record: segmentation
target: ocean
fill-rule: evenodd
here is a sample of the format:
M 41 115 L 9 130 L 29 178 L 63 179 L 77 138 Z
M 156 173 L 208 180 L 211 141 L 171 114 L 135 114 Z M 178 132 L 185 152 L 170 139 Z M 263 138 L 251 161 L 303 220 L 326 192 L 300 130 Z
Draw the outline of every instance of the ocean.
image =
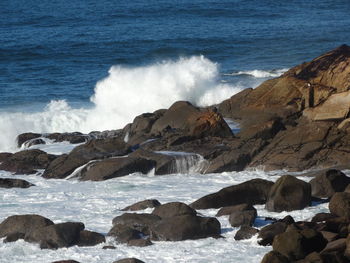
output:
M 311 59 L 342 44 L 350 44 L 350 2 L 346 0 L 293 1 L 249 0 L 192 0 L 132 1 L 0 0 L 0 151 L 18 151 L 15 140 L 17 135 L 24 132 L 62 132 L 108 130 L 122 128 L 139 114 L 169 107 L 176 100 L 187 100 L 198 106 L 208 106 L 219 102 L 246 88 L 255 87 L 267 79 L 279 76 L 289 68 Z M 255 177 L 270 178 L 271 174 L 260 171 L 247 171 L 239 173 L 225 173 L 206 177 L 196 174 L 174 175 L 162 177 L 146 176 L 137 174 L 100 183 L 59 180 L 45 180 L 37 176 L 15 176 L 30 180 L 38 186 L 29 189 L 19 190 L 7 190 L 0 198 L 0 220 L 17 213 L 38 213 L 58 222 L 70 220 L 81 220 L 89 230 L 106 233 L 110 227 L 113 217 L 120 214 L 118 208 L 146 198 L 158 198 L 161 202 L 174 201 L 190 202 L 203 195 L 229 185 Z M 116 251 L 102 251 L 100 247 L 63 249 L 55 251 L 42 251 L 35 245 L 19 241 L 11 244 L 0 243 L 0 262 L 47 262 L 67 257 L 83 262 L 110 262 L 122 257 L 134 255 L 149 262 L 243 262 L 258 262 L 269 249 L 257 245 L 255 240 L 237 242 L 232 238 L 237 230 L 229 226 L 226 219 L 222 219 L 226 241 L 210 239 L 172 243 L 160 242 L 149 248 L 137 249 L 118 244 Z M 294 213 L 297 218 L 307 218 L 316 211 L 327 211 L 326 207 L 318 206 Z M 62 144 L 46 151 L 61 153 L 71 150 L 71 146 Z M 8 173 L 0 171 L 0 177 L 9 177 Z M 203 211 L 204 214 L 214 215 L 216 211 Z M 279 171 L 271 178 L 275 179 L 283 173 Z M 268 213 L 261 207 L 258 213 Z M 200 185 L 194 190 L 190 188 L 195 184 Z M 284 217 L 282 213 L 274 217 Z

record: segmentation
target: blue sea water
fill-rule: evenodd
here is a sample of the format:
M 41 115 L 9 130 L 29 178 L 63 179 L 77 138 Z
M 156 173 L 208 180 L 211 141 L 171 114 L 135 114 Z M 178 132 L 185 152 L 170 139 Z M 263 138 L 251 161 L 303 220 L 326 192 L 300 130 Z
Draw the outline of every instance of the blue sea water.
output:
M 309 60 L 342 44 L 350 44 L 350 0 L 293 1 L 251 0 L 160 0 L 111 1 L 33 0 L 0 0 L 0 123 L 0 141 L 12 140 L 18 134 L 25 131 L 48 132 L 57 131 L 92 130 L 120 128 L 138 114 L 167 106 L 176 99 L 185 99 L 203 105 L 217 102 L 244 88 L 253 87 L 282 70 Z M 124 114 L 122 120 L 112 121 Z M 0 150 L 7 149 L 0 143 Z

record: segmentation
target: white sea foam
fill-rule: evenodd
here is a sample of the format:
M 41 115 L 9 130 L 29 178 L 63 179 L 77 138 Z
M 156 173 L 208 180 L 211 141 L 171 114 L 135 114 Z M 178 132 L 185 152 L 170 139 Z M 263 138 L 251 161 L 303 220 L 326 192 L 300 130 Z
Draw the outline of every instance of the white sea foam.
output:
M 219 81 L 219 66 L 201 55 L 188 58 L 181 58 L 176 61 L 165 61 L 147 66 L 130 68 L 118 66 L 112 66 L 107 77 L 96 84 L 95 91 L 91 99 L 94 106 L 90 108 L 73 109 L 65 100 L 51 101 L 42 112 L 32 113 L 8 113 L 4 112 L 0 113 L 0 151 L 12 151 L 16 150 L 15 139 L 18 134 L 25 132 L 70 132 L 75 131 L 88 132 L 94 130 L 105 130 L 122 128 L 126 124 L 132 121 L 135 116 L 145 112 L 151 112 L 161 108 L 167 108 L 177 100 L 187 100 L 199 106 L 206 106 L 218 103 L 244 88 L 240 86 L 236 87 Z
M 285 68 L 284 69 L 268 70 L 270 71 L 262 70 L 255 70 L 245 71 L 241 71 L 225 74 L 226 75 L 235 76 L 244 75 L 248 75 L 257 78 L 268 78 L 279 77 L 289 69 Z

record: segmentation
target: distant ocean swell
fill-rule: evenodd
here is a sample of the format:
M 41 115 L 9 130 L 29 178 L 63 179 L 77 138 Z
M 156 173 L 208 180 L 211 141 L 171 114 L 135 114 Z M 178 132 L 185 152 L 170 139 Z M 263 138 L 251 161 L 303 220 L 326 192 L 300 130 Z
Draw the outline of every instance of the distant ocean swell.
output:
M 108 130 L 121 128 L 138 115 L 145 112 L 152 112 L 161 108 L 167 108 L 177 100 L 187 100 L 198 106 L 206 106 L 218 103 L 245 88 L 244 86 L 227 84 L 219 82 L 219 68 L 217 64 L 202 56 L 195 56 L 187 58 L 181 58 L 175 61 L 164 61 L 147 66 L 139 67 L 128 67 L 114 66 L 110 68 L 108 77 L 96 83 L 94 94 L 90 99 L 94 106 L 90 108 L 72 108 L 65 100 L 51 101 L 41 112 L 31 113 L 20 112 L 16 113 L 1 112 L 0 117 L 0 151 L 16 151 L 15 137 L 24 132 L 70 132 L 75 131 L 88 132 L 96 130 Z M 283 72 L 276 72 L 276 76 Z

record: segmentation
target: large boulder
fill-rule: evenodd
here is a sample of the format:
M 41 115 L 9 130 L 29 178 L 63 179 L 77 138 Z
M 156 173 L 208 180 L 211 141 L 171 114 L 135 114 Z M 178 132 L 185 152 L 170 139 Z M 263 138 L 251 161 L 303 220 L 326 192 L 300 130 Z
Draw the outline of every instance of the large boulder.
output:
M 45 171 L 43 175 L 44 178 L 59 178 L 61 179 L 66 177 L 73 173 L 77 168 L 87 163 L 92 160 L 96 160 L 106 158 L 108 157 L 121 156 L 128 154 L 131 150 L 130 146 L 124 142 L 121 138 L 117 137 L 110 138 L 98 139 L 91 140 L 86 143 L 75 148 L 69 154 L 65 154 L 52 161 Z
M 99 233 L 91 231 L 86 230 L 82 230 L 79 234 L 79 240 L 77 241 L 77 245 L 80 246 L 94 246 L 101 243 L 105 243 L 106 241 L 105 236 Z
M 137 172 L 146 174 L 155 167 L 156 163 L 154 161 L 141 158 L 135 158 L 127 156 L 123 157 L 117 157 L 94 161 L 90 162 L 85 166 L 81 170 L 74 175 L 84 181 L 88 180 L 95 181 L 99 181 L 111 179 L 117 177 L 125 176 Z
M 79 242 L 80 237 L 80 233 L 84 228 L 84 224 L 79 222 L 66 222 L 68 223 L 63 223 L 51 225 L 37 229 L 34 229 L 33 231 L 26 233 L 25 238 L 24 236 L 25 241 L 35 243 L 39 243 L 41 248 L 45 248 L 53 249 L 65 247 L 69 247 L 75 245 Z
M 269 211 L 279 212 L 284 211 L 289 211 L 298 210 L 302 209 L 311 204 L 311 188 L 310 184 L 298 179 L 293 176 L 288 175 L 284 175 L 277 180 L 275 184 L 271 187 L 266 204 L 266 209 Z
M 221 231 L 221 227 L 219 221 L 215 218 L 205 217 L 201 217 L 193 215 L 186 214 L 172 217 L 164 218 L 158 222 L 151 226 L 151 239 L 158 241 L 178 241 L 192 239 L 197 239 L 209 237 L 216 237 L 220 235 Z
M 261 262 L 262 263 L 290 263 L 290 260 L 285 256 L 275 251 L 270 251 L 269 253 L 265 254 Z
M 234 212 L 230 214 L 229 219 L 230 225 L 233 227 L 248 226 L 252 226 L 257 216 L 257 214 L 256 210 L 246 210 L 244 211 Z
M 179 202 L 171 202 L 156 207 L 153 211 L 152 214 L 158 216 L 163 219 L 166 218 L 183 215 L 195 215 L 197 214 L 195 210 L 187 205 L 183 203 Z
M 15 153 L 5 160 L 0 164 L 0 170 L 4 170 L 12 172 L 18 174 L 32 174 L 37 172 L 37 169 L 45 169 L 57 156 L 53 155 L 37 149 L 31 150 L 26 150 Z
M 0 188 L 28 188 L 32 186 L 34 186 L 34 184 L 32 184 L 24 180 L 18 179 L 4 178 L 0 178 Z
M 329 203 L 329 208 L 330 212 L 340 217 L 344 217 L 350 219 L 350 193 L 343 192 L 339 192 L 334 194 Z
M 120 210 L 123 211 L 134 211 L 143 210 L 149 208 L 154 208 L 160 206 L 161 204 L 158 200 L 154 199 L 147 199 L 133 204 L 122 209 Z
M 274 183 L 273 182 L 261 179 L 253 179 L 246 182 L 228 187 L 224 188 L 217 192 L 203 197 L 190 204 L 191 207 L 195 209 L 199 209 L 218 208 L 228 206 L 236 205 L 245 203 L 253 205 L 256 204 L 263 204 L 266 202 L 270 189 Z
M 219 210 L 216 215 L 216 217 L 224 216 L 225 215 L 229 215 L 235 212 L 240 212 L 248 210 L 257 210 L 250 204 L 239 204 L 241 205 L 237 205 L 224 207 L 220 209 Z
M 325 172 L 318 174 L 315 178 L 310 181 L 312 192 L 312 196 L 320 198 L 329 198 L 333 196 L 335 192 L 343 192 L 347 186 L 348 185 L 350 184 L 350 178 L 340 171 L 335 169 L 332 169 Z
M 112 222 L 114 226 L 119 225 L 123 225 L 129 227 L 145 234 L 148 235 L 150 231 L 150 226 L 157 222 L 161 220 L 161 218 L 160 217 L 156 215 L 143 213 L 144 214 L 130 213 L 124 213 L 123 215 L 115 217 Z M 113 228 L 114 227 L 109 231 L 111 232 Z
M 259 231 L 258 229 L 245 225 L 243 225 L 237 232 L 234 237 L 235 240 L 240 240 L 249 239 L 258 233 Z
M 35 231 L 36 229 L 40 229 L 54 224 L 51 220 L 42 216 L 33 214 L 29 214 L 27 215 L 17 215 L 11 216 L 5 219 L 0 225 L 0 238 L 5 237 L 11 234 L 15 234 L 16 233 L 25 235 L 28 233 Z
M 270 225 L 268 225 L 262 228 L 259 232 L 258 238 L 260 239 L 258 243 L 261 245 L 265 246 L 267 245 L 271 245 L 273 240 L 275 236 L 284 232 L 285 232 L 286 228 L 287 228 L 287 224 L 283 222 L 277 222 Z
M 142 235 L 144 235 L 143 233 L 129 226 L 120 224 L 115 224 L 112 228 L 108 233 L 108 236 L 112 236 L 115 237 L 118 242 L 123 243 L 127 243 L 132 240 L 136 240 L 141 239 Z
M 313 252 L 320 252 L 326 246 L 327 242 L 323 237 L 322 234 L 312 229 L 300 230 L 302 231 L 292 230 L 278 235 L 274 238 L 272 246 L 273 246 L 273 250 L 283 255 L 292 261 L 302 259 L 306 257 L 309 254 Z

